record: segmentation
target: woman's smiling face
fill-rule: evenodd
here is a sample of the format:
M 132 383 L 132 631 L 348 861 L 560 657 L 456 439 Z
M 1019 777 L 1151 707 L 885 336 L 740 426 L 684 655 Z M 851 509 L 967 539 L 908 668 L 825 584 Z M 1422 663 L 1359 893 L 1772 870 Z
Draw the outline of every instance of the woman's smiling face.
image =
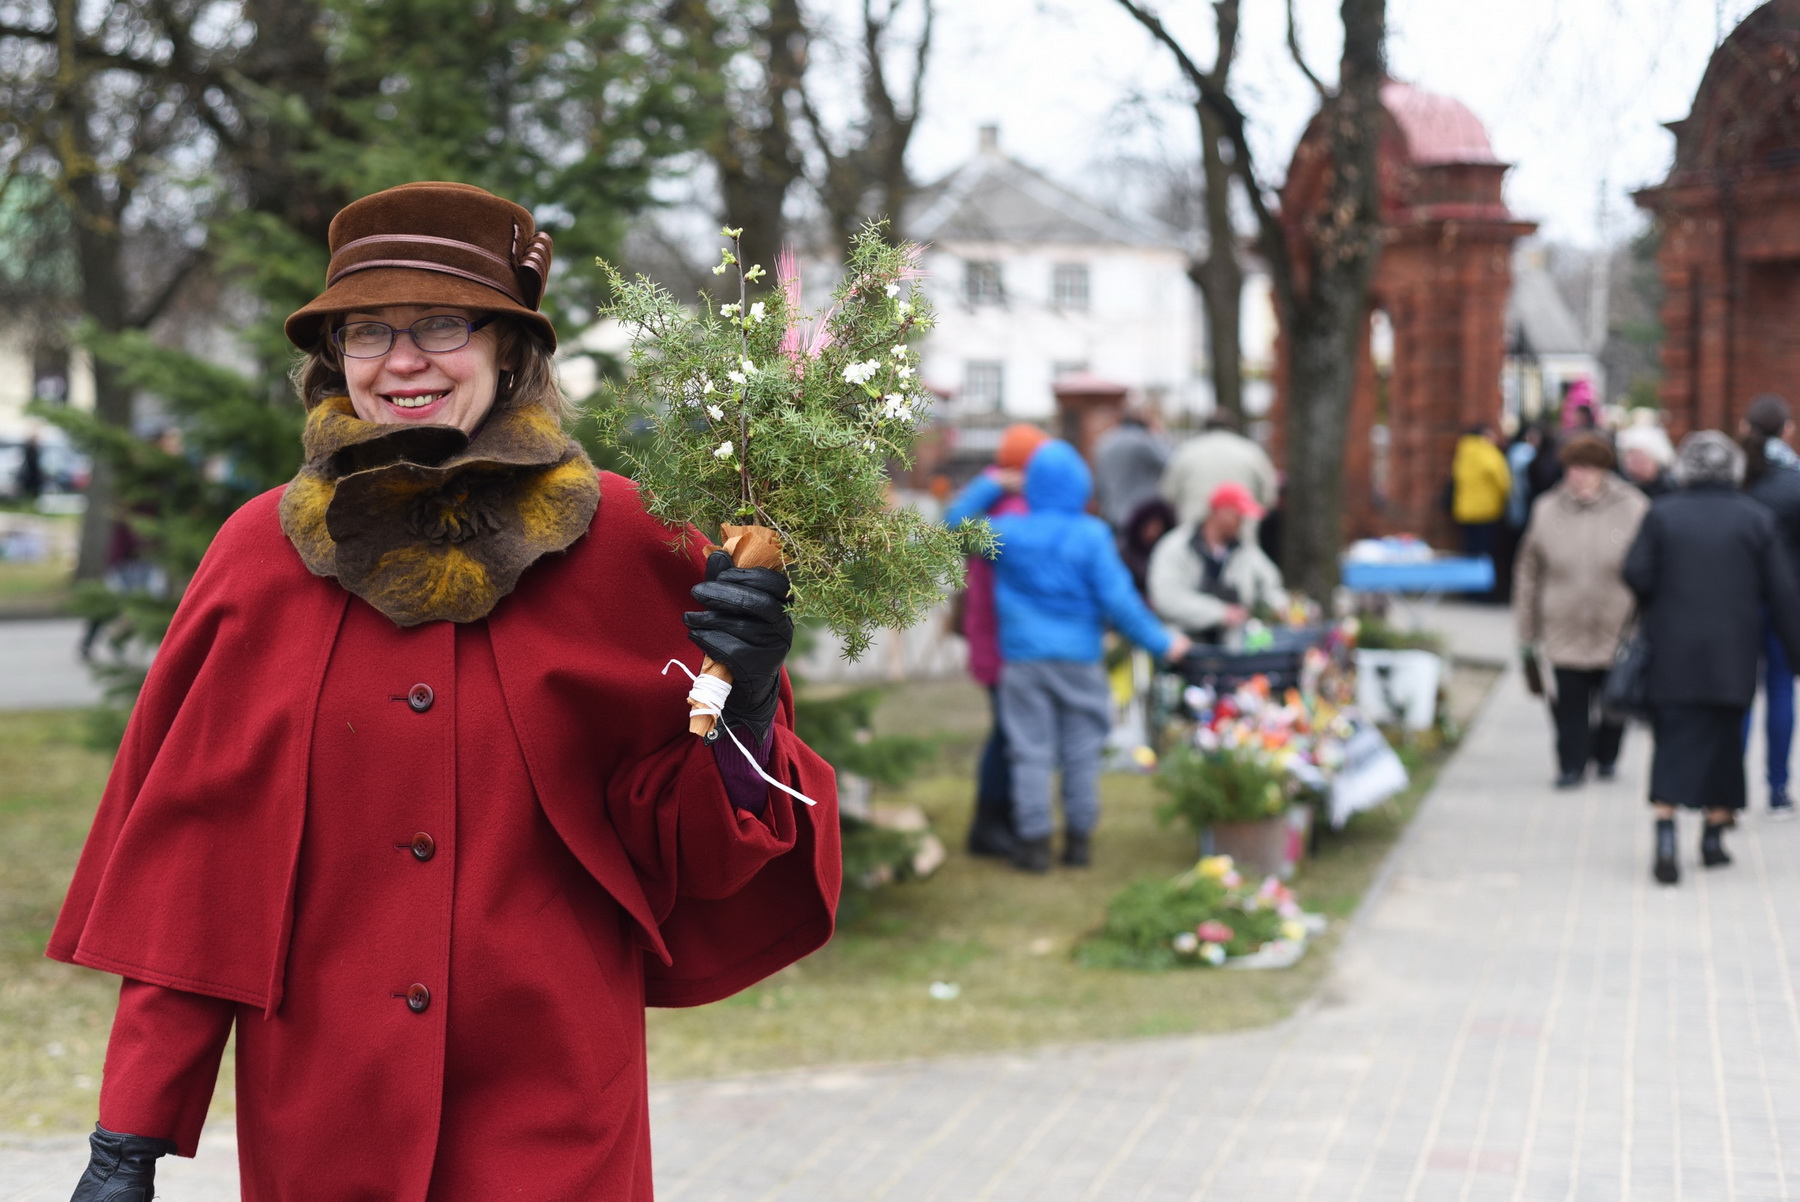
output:
M 350 399 L 357 416 L 369 422 L 450 425 L 472 434 L 491 410 L 496 394 L 500 369 L 495 328 L 490 325 L 475 331 L 460 349 L 432 353 L 421 350 L 405 329 L 424 317 L 445 316 L 475 322 L 484 316 L 476 311 L 446 306 L 398 305 L 346 313 L 345 326 L 360 322 L 382 322 L 396 330 L 391 348 L 384 354 L 371 358 L 342 357 L 342 365 Z

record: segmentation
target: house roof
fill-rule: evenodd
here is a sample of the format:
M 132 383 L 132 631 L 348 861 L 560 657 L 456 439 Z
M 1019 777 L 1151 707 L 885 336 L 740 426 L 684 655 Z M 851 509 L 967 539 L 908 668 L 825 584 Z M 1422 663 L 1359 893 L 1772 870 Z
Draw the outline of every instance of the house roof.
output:
M 940 181 L 917 190 L 907 208 L 904 221 L 906 237 L 921 242 L 971 241 L 1093 243 L 1145 246 L 1177 245 L 1175 234 L 1107 211 L 1034 170 L 1003 154 L 992 135 L 985 132 L 981 150 L 972 160 Z
M 1525 350 L 1533 354 L 1584 354 L 1592 351 L 1581 324 L 1566 302 L 1537 255 L 1528 249 L 1514 255 L 1511 288 L 1506 311 L 1507 342 L 1510 348 L 1522 342 Z

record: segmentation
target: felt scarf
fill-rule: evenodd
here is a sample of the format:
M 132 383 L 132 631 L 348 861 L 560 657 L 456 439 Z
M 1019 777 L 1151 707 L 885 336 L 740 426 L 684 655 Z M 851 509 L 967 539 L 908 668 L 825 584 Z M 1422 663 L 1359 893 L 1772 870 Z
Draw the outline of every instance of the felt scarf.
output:
M 309 414 L 303 437 L 305 464 L 283 494 L 279 510 L 281 528 L 313 574 L 334 579 L 403 628 L 435 620 L 470 622 L 485 618 L 540 556 L 565 550 L 588 529 L 598 507 L 599 489 L 594 466 L 550 414 L 537 406 L 495 410 L 473 437 L 452 426 L 375 424 L 355 416 L 349 397 L 323 399 Z

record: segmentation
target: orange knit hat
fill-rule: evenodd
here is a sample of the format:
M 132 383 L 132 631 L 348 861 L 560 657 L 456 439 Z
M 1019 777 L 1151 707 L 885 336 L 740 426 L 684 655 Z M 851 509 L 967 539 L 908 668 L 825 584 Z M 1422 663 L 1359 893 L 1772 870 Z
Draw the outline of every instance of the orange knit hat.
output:
M 996 466 L 1005 469 L 1024 469 L 1037 449 L 1049 439 L 1049 435 L 1037 426 L 1027 423 L 1018 423 L 1007 427 L 1002 436 L 995 458 Z

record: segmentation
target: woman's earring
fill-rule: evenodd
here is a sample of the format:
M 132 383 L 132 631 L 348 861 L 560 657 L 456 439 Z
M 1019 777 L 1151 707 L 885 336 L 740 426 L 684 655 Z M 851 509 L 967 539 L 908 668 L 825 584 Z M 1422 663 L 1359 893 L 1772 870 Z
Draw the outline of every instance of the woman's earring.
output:
M 499 390 L 501 395 L 509 397 L 512 390 L 514 379 L 514 373 L 510 371 L 501 371 L 499 379 Z

